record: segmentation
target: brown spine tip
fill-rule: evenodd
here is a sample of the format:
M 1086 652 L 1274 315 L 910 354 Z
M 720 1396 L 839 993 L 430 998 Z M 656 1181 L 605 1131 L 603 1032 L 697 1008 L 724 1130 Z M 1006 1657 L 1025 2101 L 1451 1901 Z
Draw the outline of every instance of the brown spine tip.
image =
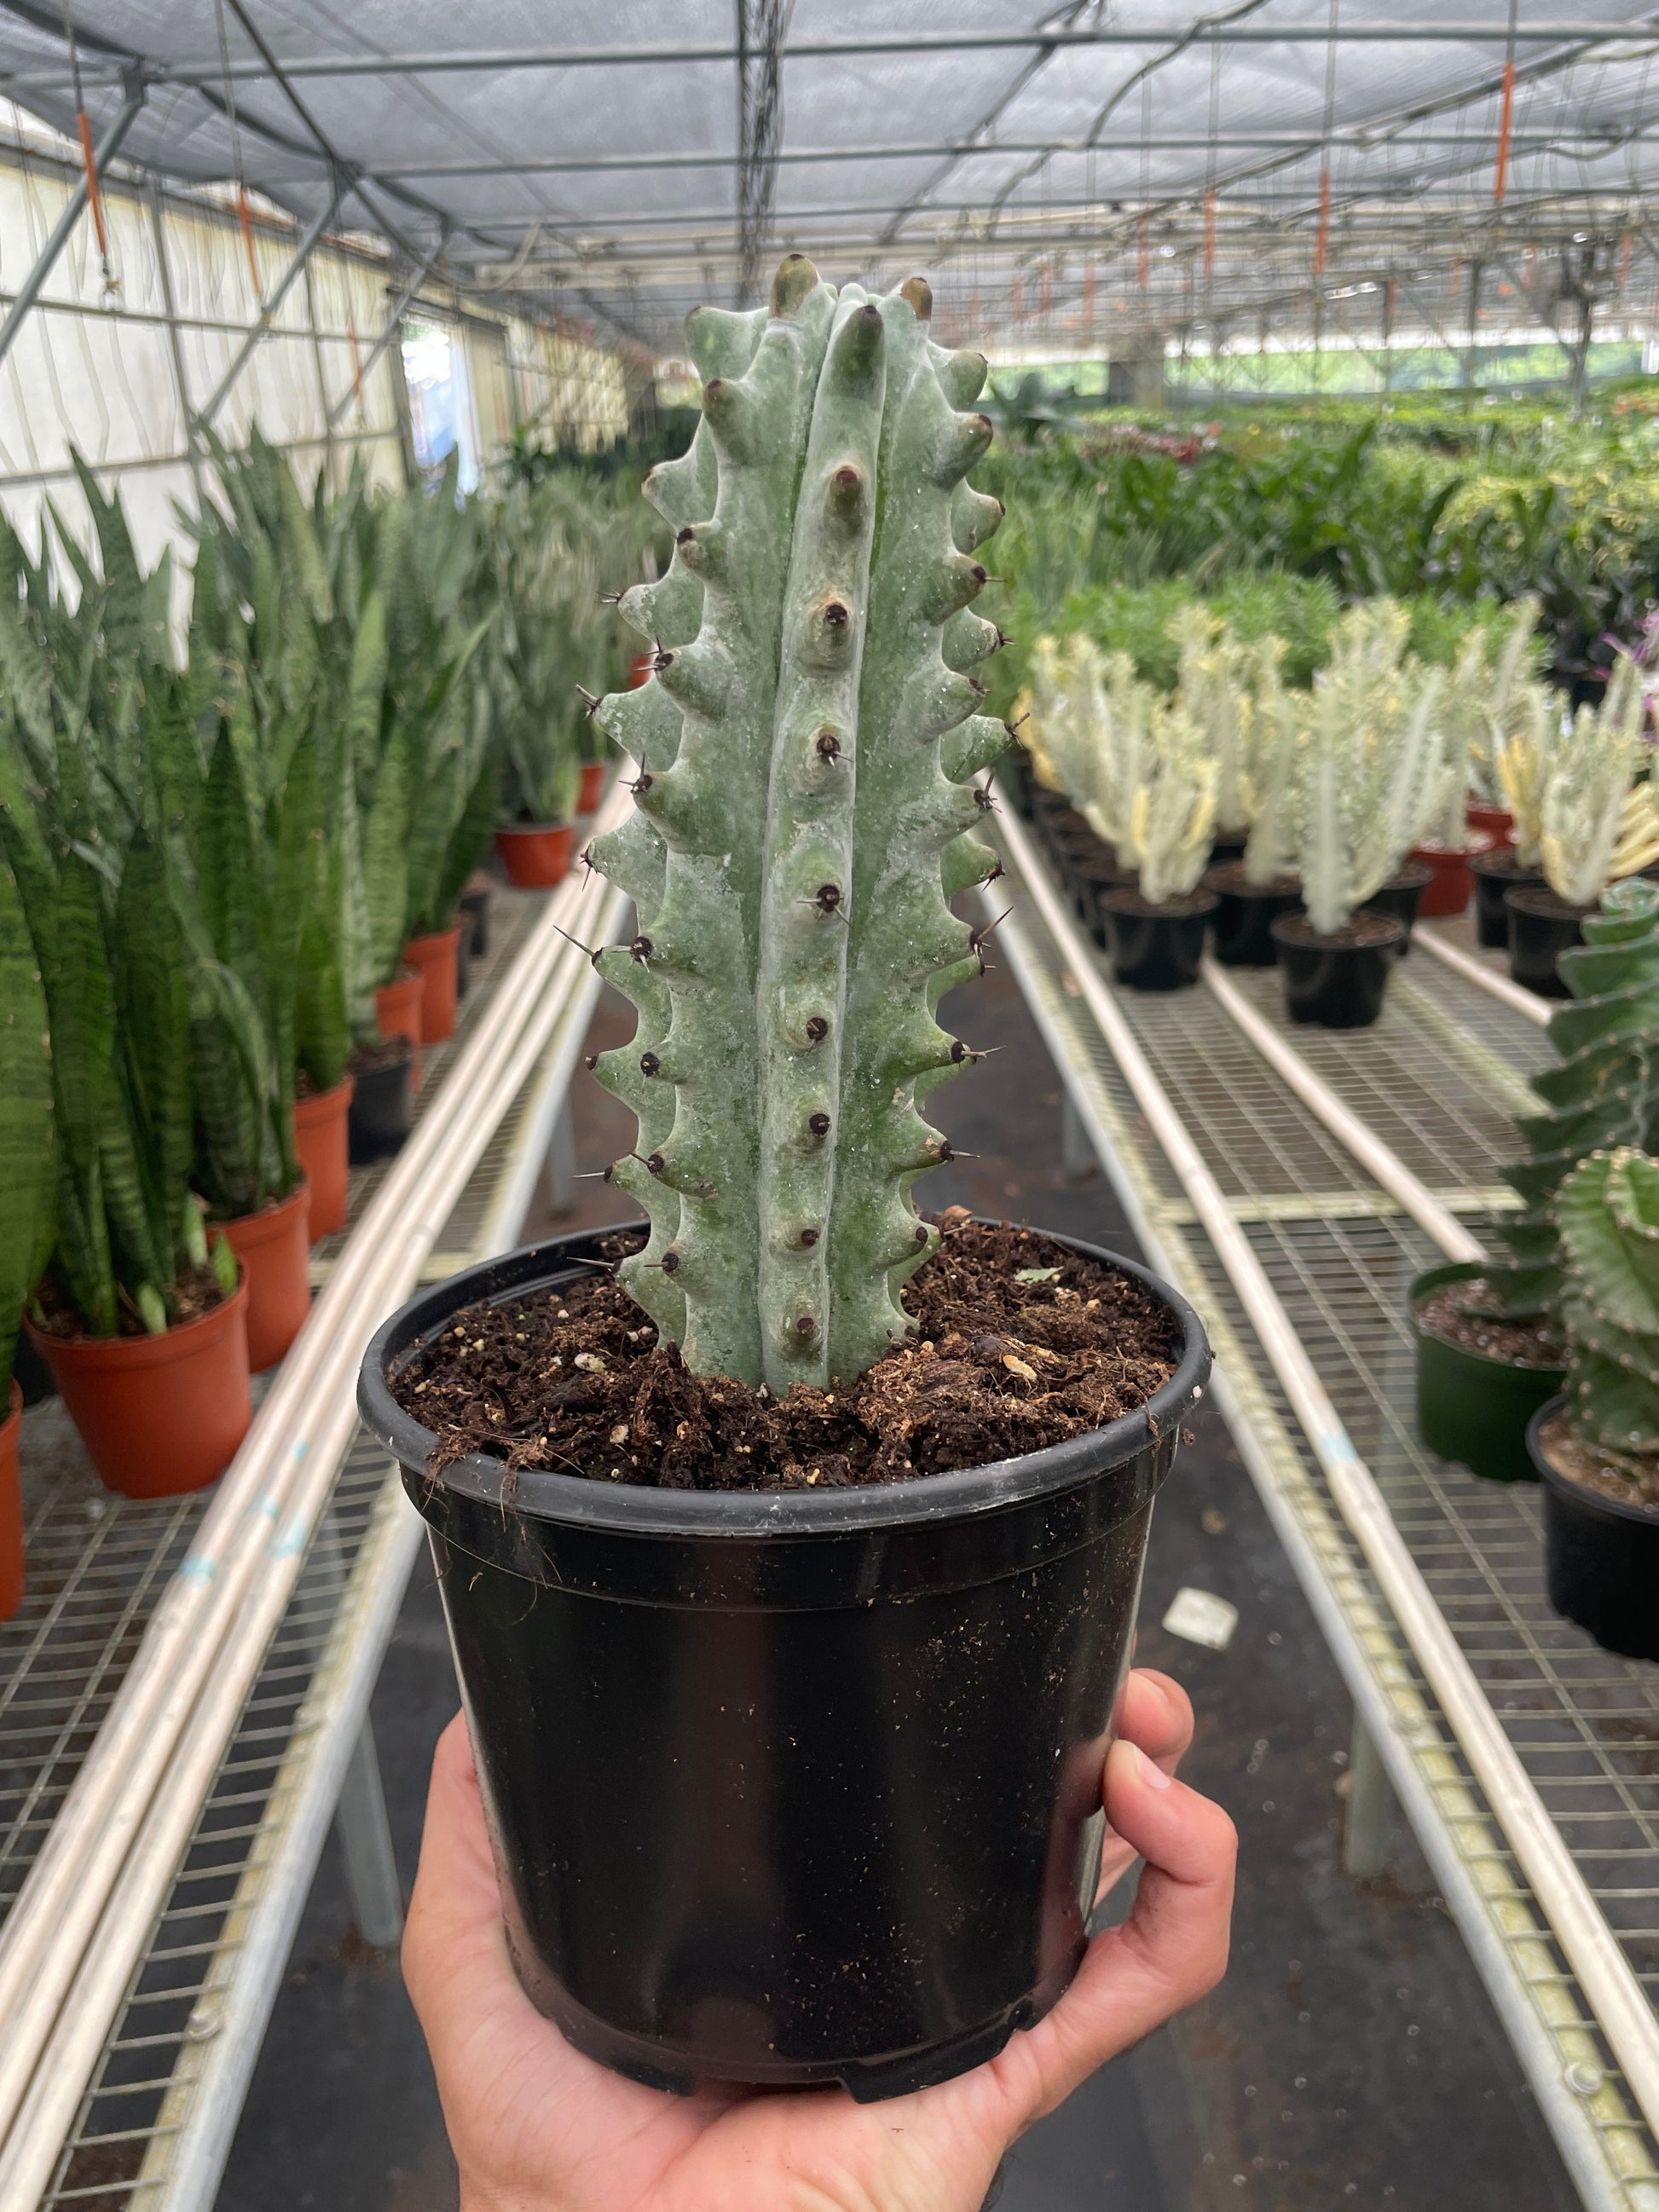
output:
M 591 1053 L 584 1055 L 583 1064 L 586 1069 L 591 1073 L 596 1069 L 598 1062 L 598 1054 Z
M 823 1042 L 829 1033 L 830 1024 L 827 1018 L 821 1015 L 815 1015 L 808 1018 L 804 1028 L 808 1041 L 815 1044 Z
M 654 1177 L 660 1177 L 665 1171 L 665 1162 L 662 1154 L 659 1152 L 653 1152 L 645 1161 L 648 1172 Z
M 917 1222 L 915 1233 L 915 1241 L 919 1246 L 926 1244 L 929 1238 L 929 1231 L 926 1223 Z
M 820 1110 L 812 1114 L 809 1118 L 807 1127 L 811 1134 L 820 1138 L 828 1134 L 830 1127 L 830 1116 L 826 1113 Z
M 647 935 L 637 935 L 630 943 L 629 949 L 630 957 L 636 963 L 644 963 L 651 958 L 654 949 L 653 942 Z
M 815 739 L 815 749 L 819 757 L 825 762 L 832 763 L 841 757 L 842 746 L 836 732 L 827 727 L 819 728 Z
M 661 1064 L 656 1053 L 648 1050 L 641 1055 L 640 1065 L 641 1072 L 647 1078 L 657 1076 Z
M 969 1051 L 963 1041 L 959 1039 L 953 1040 L 951 1048 L 950 1057 L 952 1063 L 959 1065 L 969 1057 Z
M 677 1249 L 672 1246 L 664 1252 L 660 1263 L 662 1271 L 671 1274 L 678 1271 L 680 1262 L 680 1256 Z
M 823 619 L 826 627 L 835 630 L 844 629 L 850 620 L 850 611 L 844 602 L 832 598 L 823 608 Z
M 797 1318 L 793 1325 L 794 1332 L 803 1341 L 810 1340 L 817 1333 L 817 1324 L 814 1316 L 809 1313 L 802 1313 Z
M 799 1242 L 803 1247 L 810 1249 L 817 1245 L 820 1238 L 820 1232 L 817 1228 L 810 1226 L 801 1230 Z
M 933 297 L 930 287 L 926 279 L 919 276 L 912 276 L 900 286 L 900 294 L 911 307 L 918 320 L 925 323 L 931 320 L 933 313 Z

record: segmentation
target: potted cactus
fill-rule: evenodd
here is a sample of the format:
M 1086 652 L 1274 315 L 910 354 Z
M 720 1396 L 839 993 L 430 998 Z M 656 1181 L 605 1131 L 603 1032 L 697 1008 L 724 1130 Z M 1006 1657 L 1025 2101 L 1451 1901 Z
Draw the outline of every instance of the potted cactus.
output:
M 1659 1659 L 1659 1162 L 1635 1146 L 1591 1152 L 1561 1183 L 1554 1206 L 1563 1273 L 1559 1312 L 1567 1345 L 1566 1392 L 1538 1411 L 1528 1430 L 1528 1444 L 1544 1486 L 1547 1583 L 1552 1603 L 1608 1650 L 1631 1658 Z
M 1538 784 L 1528 766 L 1546 755 L 1561 726 L 1559 702 L 1539 677 L 1538 601 L 1529 596 L 1516 604 L 1509 630 L 1494 659 L 1483 657 L 1459 663 L 1448 693 L 1455 714 L 1467 718 L 1469 789 L 1465 817 L 1471 833 L 1489 835 L 1494 840 L 1488 852 L 1471 853 L 1478 942 L 1491 948 L 1508 943 L 1504 895 L 1510 886 L 1541 881 L 1538 841 Z
M 903 2093 L 972 2067 L 1052 2003 L 1077 1966 L 1099 1849 L 1097 1778 L 1152 1500 L 1208 1360 L 1197 1319 L 1141 1271 L 1061 1240 L 914 1211 L 909 1186 L 950 1149 L 918 1109 L 929 1090 L 974 1057 L 933 1019 L 943 989 L 978 972 L 981 936 L 952 915 L 951 897 L 993 872 L 975 781 L 1005 744 L 973 673 L 999 640 L 969 605 L 985 580 L 975 552 L 1001 513 L 964 481 L 991 428 L 971 408 L 984 363 L 930 343 L 927 288 L 836 293 L 792 255 L 760 313 L 695 313 L 688 344 L 705 379 L 702 423 L 687 455 L 652 472 L 647 491 L 678 533 L 668 572 L 624 604 L 657 648 L 652 680 L 600 709 L 605 732 L 639 763 L 636 811 L 592 856 L 635 900 L 637 933 L 598 962 L 637 1006 L 637 1034 L 595 1071 L 639 1117 L 637 1146 L 612 1174 L 649 1212 L 647 1237 L 568 1238 L 469 1273 L 405 1308 L 369 1347 L 360 1401 L 428 1519 L 490 1820 L 513 1954 L 529 1994 L 583 2051 L 654 2083 L 842 2081 L 862 2099 Z
M 1240 675 L 1244 689 L 1238 708 L 1243 754 L 1243 793 L 1249 827 L 1242 857 L 1221 860 L 1206 872 L 1203 881 L 1218 897 L 1213 932 L 1216 956 L 1224 964 L 1272 967 L 1278 958 L 1270 926 L 1279 915 L 1297 911 L 1303 901 L 1297 875 L 1304 720 L 1297 696 L 1286 690 L 1280 674 L 1285 648 L 1281 640 L 1269 635 L 1247 649 Z
M 52 1077 L 44 996 L 37 963 L 14 878 L 0 860 L 0 1621 L 13 1615 L 24 1592 L 23 1530 L 18 1460 L 23 1396 L 11 1370 L 24 1308 L 49 1258 L 54 1223 Z
M 1553 1208 L 1561 1182 L 1589 1152 L 1628 1145 L 1659 1148 L 1659 887 L 1638 878 L 1613 885 L 1583 925 L 1587 943 L 1562 955 L 1561 971 L 1575 1002 L 1553 1017 L 1551 1032 L 1561 1064 L 1530 1079 L 1543 1110 L 1519 1121 L 1528 1156 L 1506 1172 L 1522 1209 L 1499 1220 L 1504 1259 L 1431 1268 L 1411 1285 L 1409 1309 L 1418 1347 L 1418 1401 L 1420 1431 L 1430 1448 L 1489 1479 L 1525 1479 L 1534 1472 L 1525 1442 L 1527 1423 L 1559 1384 L 1565 1357 L 1557 1312 L 1562 1280 Z
M 1528 769 L 1537 776 L 1537 847 L 1544 881 L 1510 886 L 1504 893 L 1510 972 L 1515 980 L 1546 997 L 1569 995 L 1557 966 L 1561 953 L 1580 942 L 1582 922 L 1610 879 L 1635 874 L 1659 855 L 1659 814 L 1649 786 L 1633 787 L 1645 709 L 1641 671 L 1632 657 L 1620 655 L 1601 704 L 1580 706 L 1571 725 Z
M 1281 915 L 1271 923 L 1291 1019 L 1338 1028 L 1369 1025 L 1381 1012 L 1391 959 L 1406 942 L 1406 923 L 1372 904 L 1415 842 L 1434 790 L 1440 755 L 1436 719 L 1439 688 L 1430 672 L 1405 698 L 1392 681 L 1399 659 L 1385 611 L 1371 632 L 1366 610 L 1356 608 L 1344 621 L 1349 650 L 1334 658 L 1311 692 L 1304 756 L 1298 867 L 1305 912 Z

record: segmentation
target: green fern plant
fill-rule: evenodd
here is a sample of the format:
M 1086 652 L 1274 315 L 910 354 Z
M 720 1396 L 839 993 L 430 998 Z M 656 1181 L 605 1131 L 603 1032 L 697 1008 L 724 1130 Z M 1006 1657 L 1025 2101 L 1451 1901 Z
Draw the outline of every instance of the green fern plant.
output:
M 1659 1160 L 1636 1146 L 1592 1152 L 1563 1180 L 1555 1207 L 1563 1263 L 1560 1317 L 1568 1347 L 1566 1390 L 1570 1423 L 1578 1437 L 1633 1482 L 1645 1503 L 1659 1506 Z

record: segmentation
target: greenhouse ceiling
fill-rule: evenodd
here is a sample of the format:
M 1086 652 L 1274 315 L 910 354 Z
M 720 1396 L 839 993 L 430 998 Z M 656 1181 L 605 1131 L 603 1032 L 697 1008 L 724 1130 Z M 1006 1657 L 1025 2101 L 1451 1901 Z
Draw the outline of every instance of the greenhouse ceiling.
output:
M 1601 314 L 1650 329 L 1658 264 L 1648 208 L 1659 151 L 1659 10 L 1615 0 L 1233 0 L 1200 13 L 1179 0 L 1082 0 L 1047 12 L 995 0 L 0 0 L 0 92 L 73 137 L 82 106 L 95 143 L 178 180 L 245 183 L 306 221 L 380 234 L 406 269 L 435 266 L 460 284 L 592 317 L 659 352 L 675 350 L 683 312 L 697 297 L 752 298 L 773 254 L 800 247 L 833 275 L 890 283 L 919 268 L 933 277 L 943 324 L 1012 349 L 1102 349 L 1145 331 L 1224 343 L 1230 331 L 1456 331 Z

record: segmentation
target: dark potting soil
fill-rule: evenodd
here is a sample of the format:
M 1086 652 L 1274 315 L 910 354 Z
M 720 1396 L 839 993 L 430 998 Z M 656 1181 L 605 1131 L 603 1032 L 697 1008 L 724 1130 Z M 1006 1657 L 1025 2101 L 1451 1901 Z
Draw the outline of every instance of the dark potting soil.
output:
M 1578 920 L 1597 910 L 1595 904 L 1578 905 L 1561 899 L 1547 884 L 1522 884 L 1513 887 L 1513 901 L 1516 907 L 1525 912 L 1550 920 Z
M 1316 932 L 1310 919 L 1304 913 L 1292 913 L 1281 917 L 1273 926 L 1281 935 L 1302 945 L 1336 947 L 1360 947 L 1374 945 L 1395 939 L 1400 935 L 1400 925 L 1395 916 L 1364 908 L 1355 913 L 1344 928 L 1327 935 Z
M 1553 1468 L 1571 1486 L 1624 1506 L 1659 1512 L 1659 1459 L 1619 1455 L 1617 1460 L 1580 1437 L 1572 1427 L 1567 1413 L 1558 1413 L 1539 1430 L 1539 1441 Z
M 352 1075 L 368 1074 L 391 1066 L 410 1057 L 410 1046 L 408 1037 L 400 1033 L 371 1042 L 354 1045 L 349 1056 L 348 1067 Z
M 1127 884 L 1103 891 L 1100 900 L 1115 912 L 1143 918 L 1169 917 L 1182 918 L 1211 911 L 1217 901 L 1213 890 L 1202 888 L 1162 902 L 1152 902 L 1146 899 L 1133 885 Z
M 210 1265 L 205 1264 L 182 1272 L 173 1286 L 171 1324 L 174 1328 L 199 1318 L 222 1304 L 224 1297 Z M 78 1312 L 60 1285 L 48 1275 L 37 1288 L 35 1321 L 45 1334 L 67 1342 L 91 1340 Z M 140 1338 L 150 1334 L 136 1308 L 123 1296 L 118 1301 L 117 1336 Z
M 1483 1357 L 1516 1365 L 1559 1369 L 1565 1364 L 1565 1349 L 1546 1316 L 1519 1322 L 1504 1316 L 1484 1278 L 1468 1278 L 1443 1286 L 1417 1307 L 1418 1318 L 1425 1328 L 1439 1339 Z
M 849 1389 L 793 1386 L 781 1401 L 733 1380 L 694 1375 L 620 1285 L 602 1273 L 526 1299 L 468 1309 L 436 1340 L 417 1348 L 388 1379 L 398 1402 L 439 1438 L 432 1472 L 474 1450 L 502 1459 L 511 1471 L 534 1467 L 665 1488 L 751 1489 L 854 1486 L 976 1466 L 1033 1451 L 1101 1426 L 1142 1405 L 1174 1372 L 1180 1346 L 1170 1313 L 1141 1281 L 1087 1261 L 1036 1231 L 975 1224 L 963 1207 L 938 1217 L 943 1241 L 902 1292 L 920 1335 L 881 1359 Z M 617 1260 L 641 1242 L 632 1233 L 615 1238 L 605 1256 Z
M 1301 878 L 1292 874 L 1276 878 L 1263 884 L 1253 884 L 1247 876 L 1243 859 L 1221 861 L 1208 867 L 1202 880 L 1206 889 L 1221 895 L 1268 896 L 1300 896 Z

